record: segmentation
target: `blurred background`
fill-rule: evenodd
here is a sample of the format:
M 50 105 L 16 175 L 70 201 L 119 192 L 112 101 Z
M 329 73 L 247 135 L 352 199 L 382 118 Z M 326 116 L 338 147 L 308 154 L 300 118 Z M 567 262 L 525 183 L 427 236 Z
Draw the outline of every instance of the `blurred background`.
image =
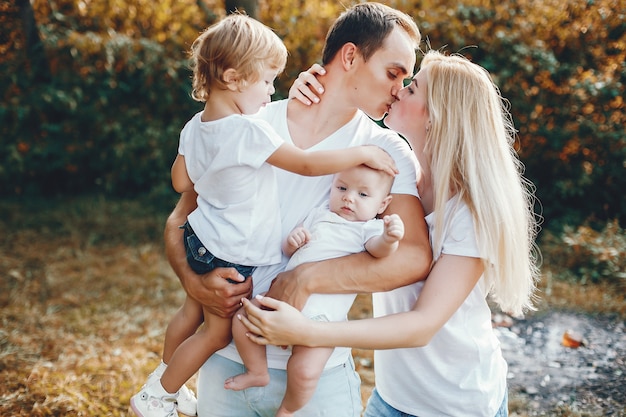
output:
M 356 1 L 290 0 L 161 0 L 0 0 L 0 307 L 0 375 L 0 410 L 22 415 L 121 415 L 127 400 L 160 353 L 161 330 L 183 297 L 179 285 L 163 259 L 161 227 L 178 198 L 168 179 L 183 124 L 203 106 L 191 99 L 187 50 L 199 32 L 231 10 L 243 10 L 275 30 L 290 51 L 287 68 L 277 81 L 275 99 L 284 98 L 297 74 L 319 60 L 326 31 L 343 9 Z M 623 228 L 626 217 L 626 0 L 390 0 L 382 2 L 412 15 L 423 34 L 422 51 L 430 48 L 462 53 L 489 70 L 510 104 L 519 139 L 516 148 L 537 191 L 542 227 L 538 242 L 543 254 L 543 297 L 552 303 L 602 313 L 626 316 L 626 238 Z M 102 377 L 88 402 L 79 390 L 68 394 L 69 386 L 94 385 L 94 373 Z M 71 373 L 74 383 L 63 379 L 87 357 L 91 358 L 86 372 Z M 32 382 L 47 378 L 54 387 L 35 389 Z M 577 297 L 551 300 L 558 288 Z M 95 344 L 109 349 L 84 356 Z M 65 351 L 78 343 L 74 357 Z M 94 410 L 94 395 L 104 398 Z M 60 359 L 75 358 L 59 368 Z M 76 337 L 83 333 L 99 340 Z

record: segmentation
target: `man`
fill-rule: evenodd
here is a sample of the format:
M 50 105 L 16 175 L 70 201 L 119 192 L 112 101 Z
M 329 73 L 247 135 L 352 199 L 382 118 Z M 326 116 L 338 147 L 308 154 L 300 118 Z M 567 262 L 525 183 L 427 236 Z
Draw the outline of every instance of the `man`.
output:
M 396 252 L 388 257 L 377 259 L 366 253 L 301 266 L 287 273 L 281 273 L 286 264 L 286 259 L 279 265 L 257 268 L 251 280 L 246 281 L 233 269 L 218 269 L 207 275 L 196 275 L 187 265 L 179 226 L 196 206 L 194 193 L 185 193 L 166 222 L 165 237 L 168 258 L 188 294 L 222 317 L 232 316 L 237 309 L 241 298 L 250 296 L 254 281 L 254 294 L 266 292 L 299 308 L 303 307 L 309 295 L 315 293 L 367 293 L 391 290 L 425 278 L 430 265 L 431 255 L 423 209 L 417 196 L 416 181 L 416 159 L 408 146 L 396 133 L 379 127 L 366 116 L 380 120 L 394 101 L 406 78 L 412 75 L 415 63 L 415 52 L 420 40 L 419 30 L 409 16 L 378 3 L 363 3 L 350 8 L 337 19 L 327 37 L 322 60 L 327 74 L 319 79 L 326 89 L 321 104 L 309 107 L 295 100 L 272 102 L 258 116 L 271 123 L 282 137 L 303 149 L 329 149 L 375 143 L 391 154 L 399 170 L 392 191 L 393 199 L 384 214 L 398 214 L 405 223 L 405 236 Z M 212 356 L 201 369 L 198 384 L 198 413 L 199 417 L 242 416 L 274 416 L 284 394 L 286 377 L 285 368 L 289 352 L 276 347 L 268 347 L 268 364 L 270 368 L 270 385 L 239 391 L 224 390 L 224 379 L 243 372 L 243 366 L 233 343 Z M 349 349 L 336 348 L 328 362 L 313 399 L 295 415 L 303 416 L 357 417 L 361 411 L 360 383 L 352 362 Z M 331 177 L 301 177 L 278 170 L 276 174 L 279 186 L 283 237 L 298 224 L 311 209 L 322 204 L 328 197 Z M 227 279 L 242 282 L 233 285 Z

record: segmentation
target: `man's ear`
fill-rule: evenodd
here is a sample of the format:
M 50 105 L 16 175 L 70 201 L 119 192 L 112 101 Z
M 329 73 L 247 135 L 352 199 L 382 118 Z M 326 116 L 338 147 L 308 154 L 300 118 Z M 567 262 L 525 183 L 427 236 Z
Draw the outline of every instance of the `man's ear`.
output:
M 347 42 L 349 43 L 344 44 L 340 50 L 341 61 L 344 68 L 346 70 L 350 69 L 354 63 L 354 61 L 358 55 L 359 51 L 358 47 L 352 42 Z
M 379 214 L 381 214 L 386 210 L 392 199 L 393 198 L 392 195 L 388 195 L 381 203 L 378 213 Z
M 228 68 L 223 72 L 222 77 L 223 82 L 224 82 L 229 90 L 236 91 L 238 90 L 238 84 L 239 78 L 238 74 L 236 70 L 232 68 Z

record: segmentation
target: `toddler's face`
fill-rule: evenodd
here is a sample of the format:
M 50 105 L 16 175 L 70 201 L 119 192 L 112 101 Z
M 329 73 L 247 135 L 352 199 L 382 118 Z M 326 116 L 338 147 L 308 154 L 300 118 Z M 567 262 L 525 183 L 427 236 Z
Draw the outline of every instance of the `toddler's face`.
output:
M 257 82 L 248 85 L 237 94 L 237 105 L 242 114 L 254 114 L 258 112 L 260 108 L 271 102 L 271 97 L 275 92 L 274 81 L 278 74 L 277 70 L 267 69 L 263 71 L 261 78 Z

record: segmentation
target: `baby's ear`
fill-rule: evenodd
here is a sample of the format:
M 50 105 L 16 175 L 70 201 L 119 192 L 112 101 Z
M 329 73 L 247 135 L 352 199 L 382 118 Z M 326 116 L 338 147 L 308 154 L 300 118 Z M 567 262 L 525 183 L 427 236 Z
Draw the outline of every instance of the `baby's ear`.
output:
M 393 198 L 392 195 L 388 195 L 381 203 L 381 205 L 379 209 L 378 214 L 381 214 L 386 210 L 392 199 Z

